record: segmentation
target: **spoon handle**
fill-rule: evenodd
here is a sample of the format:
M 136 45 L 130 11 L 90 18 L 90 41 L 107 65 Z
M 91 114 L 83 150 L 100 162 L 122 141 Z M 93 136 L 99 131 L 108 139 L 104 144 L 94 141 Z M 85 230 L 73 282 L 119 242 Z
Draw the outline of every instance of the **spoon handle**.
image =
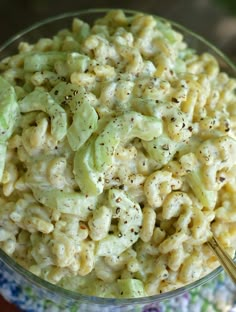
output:
M 208 242 L 208 244 L 211 248 L 215 254 L 226 272 L 234 283 L 236 284 L 236 265 L 233 260 L 225 250 L 221 247 L 219 243 L 215 237 L 212 237 Z

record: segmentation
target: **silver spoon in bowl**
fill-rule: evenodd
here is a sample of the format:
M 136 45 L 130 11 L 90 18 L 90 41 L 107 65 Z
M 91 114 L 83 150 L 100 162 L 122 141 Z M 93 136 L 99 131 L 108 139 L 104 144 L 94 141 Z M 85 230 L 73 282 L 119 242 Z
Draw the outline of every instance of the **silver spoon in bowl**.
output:
M 221 246 L 218 241 L 213 235 L 208 242 L 208 244 L 211 248 L 213 252 L 214 252 L 225 271 L 234 283 L 236 284 L 236 265 L 234 262 L 234 261 L 229 255 Z

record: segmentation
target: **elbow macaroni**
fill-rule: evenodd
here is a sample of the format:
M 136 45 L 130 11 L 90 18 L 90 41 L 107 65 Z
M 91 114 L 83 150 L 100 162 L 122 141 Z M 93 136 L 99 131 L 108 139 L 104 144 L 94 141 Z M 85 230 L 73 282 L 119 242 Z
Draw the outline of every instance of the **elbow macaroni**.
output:
M 199 55 L 188 47 L 181 34 L 175 31 L 166 23 L 149 15 L 139 14 L 129 17 L 119 10 L 115 10 L 90 25 L 75 18 L 71 29 L 63 30 L 52 38 L 40 39 L 36 44 L 20 43 L 19 53 L 0 62 L 1 75 L 13 88 L 19 107 L 19 122 L 15 125 L 6 141 L 0 142 L 4 153 L 0 157 L 1 178 L 0 185 L 0 247 L 31 272 L 55 284 L 90 295 L 114 297 L 121 296 L 116 280 L 132 278 L 140 280 L 147 296 L 175 289 L 202 277 L 219 265 L 206 243 L 212 232 L 233 257 L 236 246 L 236 215 L 234 207 L 235 202 L 236 144 L 235 109 L 236 101 L 236 80 L 221 72 L 217 59 L 208 53 Z M 78 110 L 86 116 L 93 112 L 94 118 L 82 124 L 72 121 Z M 153 122 L 154 128 L 145 132 L 148 122 Z M 80 144 L 77 139 L 83 137 L 82 146 L 75 150 Z

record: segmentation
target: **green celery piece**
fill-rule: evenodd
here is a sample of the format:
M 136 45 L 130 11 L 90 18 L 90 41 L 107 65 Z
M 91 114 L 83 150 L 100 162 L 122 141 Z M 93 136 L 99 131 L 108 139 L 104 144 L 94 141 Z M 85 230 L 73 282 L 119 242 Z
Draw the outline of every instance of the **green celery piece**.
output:
M 177 73 L 181 73 L 186 72 L 186 62 L 183 60 L 179 58 L 177 58 L 175 64 L 175 72 Z
M 74 166 L 73 170 L 75 177 L 75 179 L 81 190 L 84 194 L 93 195 L 98 195 L 102 193 L 104 185 L 104 174 L 96 170 L 94 164 L 94 143 L 93 145 L 94 140 L 90 139 L 75 153 L 74 162 Z
M 118 279 L 117 282 L 119 290 L 120 296 L 120 297 L 125 298 L 133 298 L 142 297 L 146 296 L 146 295 L 143 284 L 140 280 L 136 279 L 128 278 L 124 279 Z
M 6 143 L 1 143 L 0 141 L 0 180 L 1 182 L 4 170 L 6 158 L 7 147 Z
M 52 97 L 49 93 L 37 87 L 36 89 L 23 98 L 19 103 L 20 105 L 21 112 L 26 113 L 26 112 L 37 111 L 37 110 L 42 111 L 46 113 L 50 116 L 51 120 L 51 132 L 53 137 L 57 140 L 62 140 L 66 136 L 67 130 L 67 115 L 65 111 Z
M 57 51 L 47 51 L 45 52 L 31 52 L 26 55 L 24 61 L 24 70 L 29 72 L 33 72 L 46 70 L 50 70 L 54 69 L 54 66 L 55 62 L 60 61 L 66 61 L 68 53 L 67 52 Z
M 217 200 L 217 191 L 215 191 L 207 190 L 204 184 L 201 173 L 201 169 L 199 167 L 197 170 L 190 172 L 187 176 L 187 181 L 196 197 L 197 197 L 204 207 L 206 207 L 212 209 L 214 208 Z
M 76 52 L 72 52 L 70 53 L 62 51 L 45 51 L 43 52 L 33 52 L 27 53 L 24 59 L 24 70 L 28 72 L 35 72 L 49 70 L 53 70 L 56 63 L 59 62 L 63 62 L 67 64 L 69 72 L 73 72 L 77 71 L 80 72 L 84 72 L 87 68 L 89 61 L 89 57 Z
M 145 141 L 149 141 L 162 134 L 162 121 L 158 118 L 150 116 L 145 116 L 137 112 L 131 111 L 119 116 L 112 119 L 106 126 L 96 139 L 95 144 L 95 158 L 96 168 L 100 171 L 104 171 L 107 166 L 111 165 L 114 153 L 118 145 L 122 142 L 124 142 L 136 137 L 137 137 Z
M 76 84 L 69 83 L 62 81 L 61 81 L 50 91 L 50 95 L 59 103 L 67 102 L 69 105 L 73 101 L 74 97 L 77 103 L 80 100 L 81 96 L 81 94 L 83 94 L 86 92 L 84 87 L 76 85 Z
M 83 72 L 87 69 L 89 62 L 89 57 L 85 55 L 83 55 L 77 52 L 71 52 L 73 53 L 69 53 L 67 57 L 67 64 L 70 71 L 70 73 L 75 72 Z
M 90 33 L 90 25 L 87 23 L 81 21 L 81 23 L 80 28 L 78 32 L 74 34 L 75 40 L 79 41 L 77 42 L 82 42 L 87 38 Z
M 88 102 L 85 101 L 81 103 L 73 117 L 73 121 L 67 132 L 67 138 L 70 145 L 73 151 L 77 151 L 88 139 L 96 129 L 97 128 L 98 116 L 95 110 Z
M 78 216 L 82 221 L 86 221 L 89 215 L 96 207 L 97 201 L 97 197 L 93 196 L 88 196 L 78 192 L 71 192 L 55 189 L 41 189 L 36 187 L 32 187 L 32 190 L 35 197 L 39 202 L 49 208 L 56 209 L 62 213 L 70 214 Z
M 125 237 L 118 237 L 119 234 L 117 232 L 116 236 L 115 234 L 110 234 L 98 242 L 97 255 L 100 256 L 111 256 L 115 255 L 118 256 L 132 245 Z
M 5 142 L 12 134 L 17 123 L 17 120 L 19 116 L 19 108 L 18 104 L 16 100 L 16 96 L 14 88 L 10 84 L 9 82 L 4 79 L 5 78 L 0 77 L 0 142 Z
M 145 149 L 151 158 L 158 162 L 160 166 L 160 167 L 166 164 L 172 159 L 178 148 L 178 143 L 170 139 L 167 135 L 163 133 L 163 134 L 156 138 L 150 141 L 143 141 L 142 144 Z
M 114 234 L 109 234 L 104 238 L 98 242 L 97 251 L 97 256 L 109 256 L 114 255 L 118 256 L 134 244 L 138 240 L 139 236 L 140 227 L 142 224 L 142 212 L 140 207 L 138 203 L 136 203 L 130 199 L 128 197 L 124 191 L 114 189 L 110 189 L 108 195 L 108 206 L 111 207 L 114 217 L 119 218 L 118 227 L 119 232 Z
M 97 101 L 95 96 L 91 96 L 91 93 L 88 93 L 84 87 L 75 84 L 63 82 L 59 82 L 50 92 L 50 94 L 55 100 L 57 102 L 61 104 L 65 103 L 69 106 L 72 113 L 72 115 L 76 113 L 81 103 L 86 102 L 90 105 L 93 106 L 97 103 L 94 103 Z
M 155 100 L 149 99 L 137 98 L 135 98 L 131 100 L 131 108 L 135 111 L 140 113 L 144 115 L 153 116 L 158 116 L 159 112 L 158 110 L 158 106 Z

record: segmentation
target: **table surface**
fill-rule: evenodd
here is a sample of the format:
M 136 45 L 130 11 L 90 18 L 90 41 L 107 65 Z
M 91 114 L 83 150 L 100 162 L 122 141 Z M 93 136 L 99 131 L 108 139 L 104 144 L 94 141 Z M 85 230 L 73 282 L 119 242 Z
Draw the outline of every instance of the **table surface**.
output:
M 3 312 L 19 312 L 20 310 L 16 307 L 13 305 L 9 303 L 0 296 L 0 311 Z
M 145 11 L 169 18 L 178 22 L 200 34 L 205 37 L 220 48 L 232 59 L 236 60 L 236 18 L 231 14 L 222 8 L 218 7 L 213 0 L 194 0 L 190 1 L 186 0 L 148 0 L 142 1 L 130 0 L 123 4 L 118 0 L 103 0 L 81 0 L 76 2 L 73 0 L 62 1 L 52 0 L 49 2 L 46 0 L 0 0 L 0 45 L 11 36 L 33 23 L 45 18 L 68 11 L 76 11 L 92 7 L 111 7 L 115 8 L 120 7 Z M 5 312 L 20 312 L 15 306 L 8 303 L 0 296 L 0 311 Z

